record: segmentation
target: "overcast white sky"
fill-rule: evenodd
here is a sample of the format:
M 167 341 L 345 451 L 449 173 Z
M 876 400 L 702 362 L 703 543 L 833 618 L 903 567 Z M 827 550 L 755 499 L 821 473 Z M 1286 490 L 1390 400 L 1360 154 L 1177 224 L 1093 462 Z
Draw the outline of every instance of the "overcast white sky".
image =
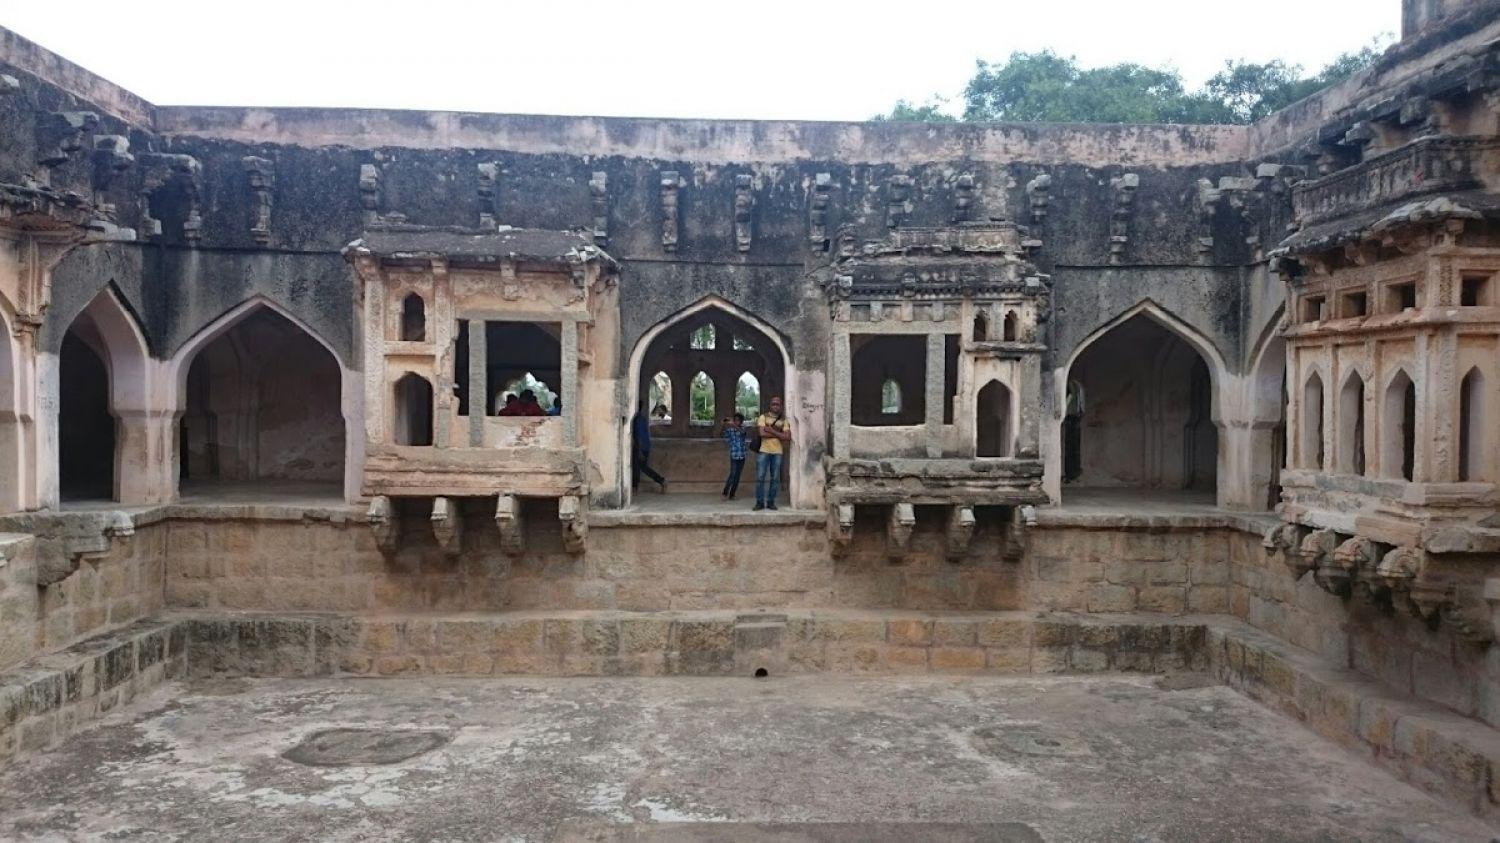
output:
M 1128 60 L 1180 69 L 1191 84 L 1199 84 L 1230 58 L 1289 60 L 1313 69 L 1379 35 L 1399 31 L 1399 0 L 916 0 L 908 2 L 820 2 L 816 0 L 572 0 L 568 2 L 380 2 L 172 0 L 0 0 L 0 24 L 159 104 L 380 107 L 525 113 L 858 120 L 888 109 L 898 97 L 921 101 L 936 93 L 957 96 L 979 58 L 999 61 L 1015 50 L 1053 49 L 1091 66 Z

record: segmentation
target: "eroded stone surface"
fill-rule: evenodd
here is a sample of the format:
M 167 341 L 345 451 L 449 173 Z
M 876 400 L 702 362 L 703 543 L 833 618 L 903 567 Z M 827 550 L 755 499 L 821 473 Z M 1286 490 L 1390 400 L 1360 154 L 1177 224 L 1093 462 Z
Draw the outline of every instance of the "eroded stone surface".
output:
M 358 681 L 260 680 L 170 685 L 48 754 L 26 758 L 0 775 L 0 838 L 25 839 L 147 835 L 157 839 L 256 839 L 762 840 L 919 839 L 893 822 L 954 823 L 953 839 L 1134 840 L 1422 841 L 1489 840 L 1493 832 L 1223 687 L 1159 691 L 1147 677 L 1087 678 L 814 678 L 783 680 L 504 680 Z M 405 762 L 381 766 L 315 768 L 282 758 L 288 744 L 327 730 L 354 727 L 373 730 L 427 730 L 452 734 L 452 742 Z M 674 825 L 611 830 L 612 825 L 708 822 L 717 837 Z M 798 829 L 805 823 L 848 823 L 867 832 L 839 838 L 850 829 Z

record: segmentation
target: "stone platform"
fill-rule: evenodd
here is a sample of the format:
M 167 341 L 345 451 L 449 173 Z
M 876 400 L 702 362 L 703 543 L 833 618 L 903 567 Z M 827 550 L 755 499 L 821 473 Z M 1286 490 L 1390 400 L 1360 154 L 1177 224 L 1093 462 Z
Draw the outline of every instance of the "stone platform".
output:
M 207 678 L 168 684 L 48 754 L 29 758 L 0 773 L 0 837 L 13 840 L 102 838 L 306 840 L 717 841 L 1334 841 L 1484 841 L 1492 830 L 1226 688 L 1193 676 L 1167 684 L 1150 676 L 1100 675 L 1085 677 L 801 677 L 781 679 L 457 679 L 395 680 Z M 341 743 L 330 736 L 349 726 L 373 736 L 434 735 L 395 763 L 309 766 L 295 748 L 313 737 L 329 753 L 365 751 L 370 742 Z

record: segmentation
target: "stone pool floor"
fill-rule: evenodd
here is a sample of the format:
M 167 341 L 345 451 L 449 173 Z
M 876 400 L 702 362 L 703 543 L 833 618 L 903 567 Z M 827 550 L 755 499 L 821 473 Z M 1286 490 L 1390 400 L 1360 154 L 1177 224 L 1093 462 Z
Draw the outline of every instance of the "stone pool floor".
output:
M 1256 841 L 1490 841 L 1495 831 L 1224 687 L 1132 676 L 1071 678 L 803 677 L 786 679 L 208 680 L 169 684 L 49 752 L 22 758 L 0 772 L 1 839 L 682 841 Z

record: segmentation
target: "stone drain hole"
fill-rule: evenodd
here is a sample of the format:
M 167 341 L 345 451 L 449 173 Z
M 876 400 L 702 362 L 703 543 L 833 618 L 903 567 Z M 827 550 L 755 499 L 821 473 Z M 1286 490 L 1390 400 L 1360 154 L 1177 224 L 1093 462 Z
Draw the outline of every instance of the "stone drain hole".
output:
M 434 730 L 337 728 L 312 733 L 282 755 L 293 762 L 310 766 L 329 767 L 364 765 L 381 765 L 398 763 L 432 751 L 450 742 L 452 737 L 448 732 Z
M 766 668 L 762 667 L 756 669 L 754 672 L 754 678 L 760 679 L 769 678 L 769 672 Z

